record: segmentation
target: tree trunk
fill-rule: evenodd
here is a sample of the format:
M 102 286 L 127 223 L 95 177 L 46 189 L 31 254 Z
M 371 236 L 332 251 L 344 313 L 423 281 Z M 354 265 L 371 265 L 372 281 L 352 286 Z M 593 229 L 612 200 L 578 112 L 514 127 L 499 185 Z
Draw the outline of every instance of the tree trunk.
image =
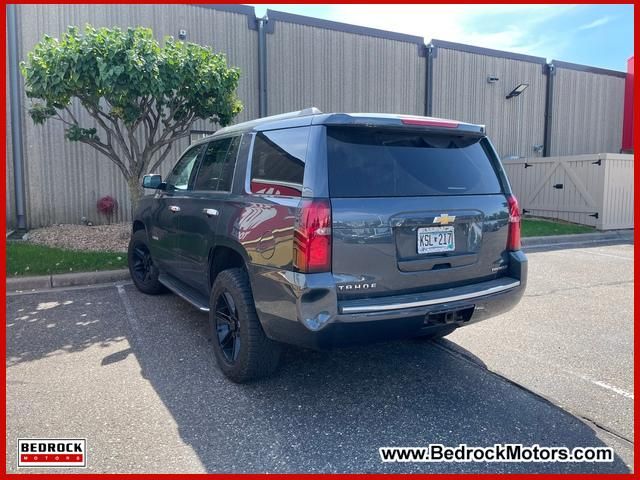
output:
M 132 177 L 127 180 L 130 195 L 131 213 L 132 219 L 136 208 L 140 199 L 144 194 L 144 190 L 141 184 L 141 179 L 136 177 Z

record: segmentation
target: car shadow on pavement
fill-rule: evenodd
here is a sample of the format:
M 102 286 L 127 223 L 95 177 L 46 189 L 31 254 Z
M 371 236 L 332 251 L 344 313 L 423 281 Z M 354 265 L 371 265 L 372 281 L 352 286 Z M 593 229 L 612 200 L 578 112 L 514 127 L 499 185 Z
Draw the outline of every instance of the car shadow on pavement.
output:
M 496 443 L 568 447 L 605 446 L 593 429 L 571 414 L 428 342 L 415 340 L 324 352 L 286 348 L 279 371 L 271 378 L 246 385 L 236 385 L 225 378 L 216 366 L 209 338 L 207 317 L 174 296 L 146 297 L 131 288 L 126 290 L 132 299 L 138 327 L 132 347 L 145 375 L 177 422 L 182 440 L 191 446 L 208 472 L 612 472 L 629 472 L 619 456 L 612 463 L 381 463 L 378 448 L 388 446 L 424 446 L 428 444 L 490 446 Z
M 414 340 L 325 352 L 286 348 L 281 367 L 274 377 L 246 385 L 237 385 L 227 380 L 217 368 L 209 339 L 207 317 L 173 295 L 145 296 L 129 285 L 120 291 L 75 293 L 61 296 L 61 301 L 42 302 L 27 296 L 13 300 L 7 314 L 7 366 L 102 345 L 124 344 L 119 352 L 109 348 L 97 368 L 107 369 L 134 355 L 143 377 L 147 379 L 176 422 L 181 440 L 195 452 L 207 472 L 510 472 L 599 473 L 628 472 L 627 466 L 617 455 L 611 463 L 382 463 L 377 449 L 388 446 L 419 447 L 428 444 L 490 446 L 496 443 L 569 447 L 606 446 L 593 429 L 578 418 L 430 342 Z M 143 438 L 135 448 L 144 448 L 145 442 L 162 442 L 162 438 Z M 115 459 L 131 453 L 113 450 L 108 454 Z M 138 421 L 152 423 L 157 419 L 141 416 Z M 164 471 L 160 463 L 152 471 Z

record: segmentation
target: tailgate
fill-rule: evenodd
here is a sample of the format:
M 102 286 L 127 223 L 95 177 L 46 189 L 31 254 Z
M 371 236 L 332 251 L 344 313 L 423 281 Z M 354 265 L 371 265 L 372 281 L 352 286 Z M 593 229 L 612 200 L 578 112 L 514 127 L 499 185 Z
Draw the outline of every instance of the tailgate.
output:
M 507 268 L 508 256 L 505 249 L 508 229 L 508 215 L 504 195 L 475 196 L 472 203 L 465 197 L 449 197 L 432 200 L 421 198 L 404 198 L 332 199 L 333 231 L 333 272 L 340 298 L 370 297 L 432 290 L 496 278 Z M 456 219 L 444 226 L 436 221 L 444 214 Z

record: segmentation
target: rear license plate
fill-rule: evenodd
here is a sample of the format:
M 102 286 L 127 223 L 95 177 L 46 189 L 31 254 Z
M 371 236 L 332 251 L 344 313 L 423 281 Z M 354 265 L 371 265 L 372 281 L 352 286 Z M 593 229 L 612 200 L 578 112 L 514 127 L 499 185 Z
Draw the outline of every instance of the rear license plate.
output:
M 455 243 L 454 226 L 445 226 L 443 227 L 434 227 L 418 228 L 417 235 L 417 250 L 418 254 L 424 254 L 455 251 Z

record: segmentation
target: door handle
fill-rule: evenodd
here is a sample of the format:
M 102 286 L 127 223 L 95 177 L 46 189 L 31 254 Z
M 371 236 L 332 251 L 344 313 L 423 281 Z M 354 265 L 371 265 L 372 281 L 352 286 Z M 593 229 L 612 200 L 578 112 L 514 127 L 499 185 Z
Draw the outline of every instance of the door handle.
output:
M 170 211 L 175 213 L 180 211 L 181 210 L 179 206 L 171 205 L 173 206 L 169 206 L 169 209 Z
M 209 208 L 205 208 L 202 210 L 204 214 L 208 216 L 208 217 L 217 216 L 219 213 L 217 209 Z

